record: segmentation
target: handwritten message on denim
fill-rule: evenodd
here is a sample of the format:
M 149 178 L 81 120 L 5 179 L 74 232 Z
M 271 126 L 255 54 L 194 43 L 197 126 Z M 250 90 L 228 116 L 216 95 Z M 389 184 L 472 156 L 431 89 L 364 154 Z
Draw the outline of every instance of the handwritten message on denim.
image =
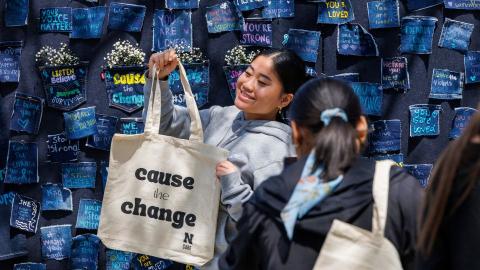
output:
M 40 32 L 72 32 L 72 8 L 68 7 L 55 7 L 53 8 L 44 8 L 40 9 Z
M 197 105 L 199 109 L 208 102 L 208 95 L 210 86 L 209 81 L 209 63 L 208 61 L 204 63 L 192 64 L 184 64 L 185 69 L 189 83 Z M 186 99 L 183 88 L 181 84 L 180 77 L 178 69 L 177 69 L 171 73 L 168 79 L 171 91 L 173 95 L 173 100 L 174 104 L 186 107 Z
M 44 100 L 38 97 L 28 95 L 17 92 L 15 95 L 14 107 L 10 122 L 10 129 L 19 132 L 26 132 L 32 134 L 37 134 L 39 129 L 42 117 L 44 102 Z
M 42 258 L 47 259 L 62 260 L 70 257 L 71 251 L 72 238 L 71 231 L 71 225 L 55 225 L 53 226 L 41 227 L 41 236 Z
M 467 84 L 476 83 L 480 82 L 480 51 L 467 51 L 464 57 L 464 63 L 466 78 L 465 83 Z
M 143 120 L 142 118 L 121 118 L 120 121 L 120 133 L 122 134 L 126 134 L 130 135 L 135 134 L 139 134 L 143 133 L 144 129 L 144 125 Z
M 378 48 L 376 43 L 374 37 L 359 24 L 343 24 L 339 26 L 339 30 L 337 44 L 337 50 L 339 54 L 344 55 L 367 56 L 378 56 L 379 54 Z
M 66 188 L 59 184 L 46 183 L 48 184 L 42 185 L 42 211 L 73 211 L 72 200 L 72 193 L 70 189 Z
M 206 7 L 206 13 L 205 15 L 207 23 L 208 33 L 214 33 L 227 32 L 237 30 L 241 30 L 241 25 L 240 18 L 235 7 L 233 3 L 228 1 L 212 6 Z
M 4 183 L 17 184 L 23 184 L 38 183 L 39 179 L 38 174 L 38 148 L 36 143 L 32 143 L 16 141 L 9 141 L 9 147 L 7 157 L 7 162 Z
M 238 9 L 238 10 L 242 11 L 246 11 L 255 9 L 263 7 L 267 5 L 267 4 L 266 0 L 234 0 L 234 3 Z
M 165 4 L 167 9 L 195 9 L 199 7 L 199 0 L 166 0 Z
M 432 81 L 431 86 L 431 90 L 429 98 L 436 99 L 461 99 L 463 90 L 464 74 L 460 72 L 451 71 L 446 69 L 433 69 Z
M 354 92 L 359 97 L 363 112 L 368 115 L 381 116 L 382 114 L 383 92 L 382 88 L 380 84 L 372 83 L 368 83 L 352 82 L 351 85 Z
M 130 32 L 141 32 L 146 11 L 146 6 L 142 5 L 128 4 L 124 3 L 112 2 L 109 8 L 109 19 L 108 30 L 114 30 Z
M 267 0 L 267 6 L 265 6 L 262 10 L 262 17 L 266 19 L 281 18 L 290 18 L 295 16 L 295 8 L 294 4 L 295 4 L 294 0 Z
M 106 252 L 106 270 L 129 270 L 130 268 L 131 261 L 134 255 L 133 253 L 129 252 L 121 251 L 117 250 L 107 249 Z
M 66 137 L 71 140 L 76 139 L 84 138 L 97 133 L 97 127 L 95 110 L 95 106 L 83 108 L 70 112 L 63 113 L 64 117 Z
M 70 38 L 86 39 L 90 39 L 101 38 L 102 34 L 103 26 L 106 13 L 106 7 L 98 6 L 99 7 L 85 8 L 76 8 L 72 10 L 73 19 L 72 22 L 72 33 L 70 34 Z
M 455 50 L 462 52 L 466 52 L 470 44 L 470 39 L 474 28 L 474 24 L 467 23 L 453 20 L 446 18 L 443 27 L 438 46 Z
M 236 94 L 236 83 L 241 74 L 247 69 L 249 65 L 235 65 L 233 66 L 225 66 L 223 67 L 224 71 L 227 81 L 229 89 L 229 91 L 231 95 L 233 100 L 235 100 Z
M 267 20 L 249 20 L 245 19 L 241 35 L 239 42 L 243 45 L 270 47 L 272 46 L 272 26 L 271 21 Z
M 368 137 L 368 153 L 384 153 L 400 151 L 401 149 L 401 120 L 382 120 L 373 122 L 370 126 L 370 131 Z
M 437 18 L 433 17 L 421 16 L 408 16 L 402 18 L 401 23 L 401 38 L 400 51 L 401 53 L 424 54 L 431 54 L 432 48 L 432 42 L 433 36 L 436 26 Z
M 79 207 L 77 217 L 76 228 L 79 228 L 91 230 L 96 230 L 98 227 L 102 202 L 97 200 L 87 199 L 81 199 L 79 203 Z
M 173 263 L 172 261 L 159 258 L 147 255 L 145 255 L 137 254 L 132 260 L 133 269 L 138 270 L 151 270 L 149 269 L 161 270 L 168 269 Z
M 421 104 L 416 105 L 409 105 L 410 115 L 410 137 L 423 136 L 435 136 L 439 135 L 440 130 L 439 123 L 441 109 L 441 105 Z
M 15 194 L 12 204 L 12 207 L 10 219 L 10 226 L 27 232 L 36 233 L 39 219 L 41 206 L 40 203 L 33 199 L 19 194 Z
M 398 0 L 386 0 L 384 1 L 373 1 L 367 3 L 369 24 L 370 29 L 400 27 L 399 5 Z
M 315 63 L 317 60 L 320 43 L 321 33 L 317 31 L 312 31 L 297 29 L 289 29 L 287 34 L 284 37 L 284 47 L 293 51 L 305 61 Z
M 168 11 L 170 10 L 155 10 L 153 22 L 153 51 L 159 52 L 177 45 L 182 45 L 188 48 L 192 48 L 192 36 L 191 13 L 190 11 L 176 10 Z
M 58 134 L 48 135 L 47 146 L 47 157 L 50 162 L 59 163 L 73 161 L 77 161 L 80 149 L 78 140 L 67 140 L 65 133 Z
M 410 84 L 407 58 L 403 57 L 395 57 L 391 58 L 382 58 L 382 85 L 384 89 L 398 89 L 405 90 L 410 89 Z
M 29 6 L 29 0 L 5 0 L 5 10 L 4 14 L 5 24 L 6 27 L 25 26 L 28 22 Z
M 98 257 L 100 245 L 100 239 L 96 235 L 92 234 L 85 234 L 76 236 L 72 239 L 71 256 L 70 262 L 71 264 L 71 269 L 94 269 L 94 270 L 98 268 Z
M 15 264 L 13 270 L 46 270 L 46 264 L 40 263 L 34 263 L 29 262 L 25 263 Z
M 404 167 L 408 172 L 409 173 L 417 179 L 422 187 L 425 188 L 427 187 L 429 178 L 432 170 L 433 166 L 432 164 L 405 164 Z
M 318 3 L 318 12 L 317 23 L 326 24 L 341 24 L 350 22 L 355 19 L 353 8 L 349 0 L 335 0 L 333 1 L 326 1 Z
M 459 137 L 468 124 L 470 120 L 477 111 L 477 110 L 472 108 L 466 107 L 459 107 L 455 108 L 455 116 L 452 123 L 452 127 L 449 134 L 449 138 L 451 139 L 455 139 Z
M 110 149 L 112 139 L 116 131 L 116 126 L 118 119 L 117 117 L 100 114 L 96 114 L 97 128 L 97 132 L 88 138 L 86 145 L 90 147 L 102 150 L 109 151 Z
M 480 2 L 479 2 L 475 0 L 443 0 L 443 1 L 445 8 L 449 9 L 453 9 L 472 10 L 480 10 Z
M 23 42 L 12 41 L 10 42 L 0 42 L 0 82 L 10 82 L 14 83 L 19 82 L 20 76 L 20 57 L 22 50 Z
M 61 163 L 61 169 L 63 185 L 68 188 L 95 188 L 96 170 L 96 162 L 80 162 L 78 163 Z

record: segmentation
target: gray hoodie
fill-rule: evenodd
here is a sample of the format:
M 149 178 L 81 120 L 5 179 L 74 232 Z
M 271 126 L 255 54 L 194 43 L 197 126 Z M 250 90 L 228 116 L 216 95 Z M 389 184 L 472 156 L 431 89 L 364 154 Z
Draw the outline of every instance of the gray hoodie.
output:
M 230 151 L 229 161 L 236 165 L 239 170 L 226 176 L 221 177 L 221 202 L 217 224 L 214 259 L 201 268 L 204 269 L 218 269 L 218 257 L 227 249 L 228 240 L 232 239 L 234 232 L 234 223 L 242 216 L 242 204 L 250 198 L 254 189 L 269 177 L 280 173 L 283 167 L 283 159 L 288 156 L 293 156 L 294 152 L 291 146 L 291 129 L 288 125 L 276 121 L 254 120 L 245 120 L 243 112 L 234 106 L 224 107 L 214 106 L 208 109 L 201 110 L 200 115 L 204 132 L 204 142 Z M 190 117 L 186 108 L 174 105 L 171 92 L 167 81 L 160 81 L 162 99 L 161 106 L 161 117 L 160 132 L 161 134 L 187 139 L 190 133 Z M 145 96 L 145 104 L 148 104 L 152 80 L 148 79 L 144 88 Z M 144 120 L 146 113 L 146 109 L 144 109 Z

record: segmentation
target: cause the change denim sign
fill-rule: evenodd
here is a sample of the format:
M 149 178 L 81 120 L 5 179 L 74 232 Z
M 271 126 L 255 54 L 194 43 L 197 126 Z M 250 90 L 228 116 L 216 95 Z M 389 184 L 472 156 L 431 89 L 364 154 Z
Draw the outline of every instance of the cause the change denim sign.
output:
M 146 6 L 142 5 L 128 4 L 124 3 L 112 2 L 109 7 L 109 17 L 108 30 L 114 30 L 130 32 L 141 32 L 146 11 Z
M 473 115 L 478 112 L 477 110 L 472 108 L 466 107 L 457 107 L 459 108 L 455 108 L 455 116 L 452 123 L 452 127 L 449 134 L 449 138 L 451 139 L 455 139 L 459 137 L 468 124 Z
M 370 131 L 368 137 L 368 152 L 372 154 L 375 153 L 377 154 L 382 153 L 396 152 L 401 150 L 401 135 L 402 131 L 401 126 L 401 120 L 381 120 L 373 122 L 370 126 Z
M 159 52 L 177 45 L 182 45 L 188 48 L 192 48 L 192 26 L 191 11 L 177 10 L 161 10 L 157 9 L 154 13 L 153 24 L 153 51 Z
M 466 52 L 468 50 L 470 43 L 470 39 L 474 28 L 474 24 L 467 23 L 459 21 L 452 20 L 446 17 L 443 27 L 438 46 L 455 50 L 462 52 Z
M 50 67 L 39 67 L 41 77 L 46 97 L 46 101 L 48 106 L 59 110 L 68 111 L 77 107 L 87 101 L 86 86 L 88 68 L 85 62 L 79 65 Z
M 378 56 L 379 54 L 378 47 L 374 38 L 370 33 L 359 24 L 353 23 L 343 24 L 339 26 L 337 41 L 337 50 L 339 54 L 343 55 L 366 56 Z
M 436 99 L 461 99 L 464 86 L 464 73 L 460 72 L 451 71 L 446 69 L 433 69 L 431 88 L 429 98 Z
M 25 26 L 28 22 L 29 8 L 29 0 L 5 0 L 5 10 L 4 14 L 5 24 L 6 27 Z
M 37 201 L 33 199 L 19 194 L 15 194 L 12 204 L 10 219 L 10 226 L 24 231 L 32 233 L 36 233 L 38 224 L 38 221 L 40 216 L 41 204 Z
M 427 187 L 429 178 L 432 170 L 433 166 L 432 164 L 405 164 L 404 167 L 409 173 L 417 179 L 422 187 L 425 188 Z
M 64 117 L 65 127 L 65 133 L 67 138 L 71 140 L 84 138 L 97 133 L 97 126 L 95 108 L 94 106 L 90 107 L 82 108 L 71 112 L 67 112 L 63 113 Z
M 36 143 L 32 143 L 20 141 L 9 141 L 9 147 L 7 157 L 7 162 L 4 183 L 15 184 L 23 184 L 38 183 L 39 179 L 38 174 L 38 147 Z
M 405 91 L 410 88 L 410 84 L 408 68 L 408 63 L 407 58 L 403 57 L 395 57 L 391 58 L 382 58 L 382 85 L 384 89 L 400 89 Z
M 439 135 L 440 131 L 440 121 L 441 105 L 421 104 L 417 104 L 409 106 L 410 114 L 410 137 L 425 136 L 435 136 Z
M 284 47 L 293 51 L 305 61 L 315 63 L 317 62 L 318 53 L 320 45 L 321 33 L 318 31 L 313 31 L 298 29 L 289 29 L 287 34 L 284 35 L 284 39 L 283 43 Z
M 360 103 L 362 107 L 363 112 L 368 115 L 378 116 L 382 115 L 383 90 L 380 84 L 372 83 L 356 82 L 352 82 L 351 86 L 356 95 L 359 97 Z
M 109 106 L 115 108 L 116 108 L 128 113 L 132 113 L 144 107 L 144 96 L 143 89 L 145 82 L 145 73 L 146 67 L 142 66 L 128 66 L 122 67 L 118 66 L 105 70 L 105 79 L 106 89 L 109 100 Z
M 62 260 L 70 257 L 71 252 L 72 238 L 71 229 L 71 225 L 68 224 L 64 225 L 56 225 L 44 227 L 40 228 L 41 232 L 41 236 L 42 258 L 47 259 Z
M 209 33 L 215 33 L 228 32 L 236 30 L 241 30 L 241 24 L 240 17 L 233 3 L 228 1 L 215 5 L 206 7 L 206 13 L 205 15 L 207 23 L 207 28 Z
M 208 95 L 210 86 L 209 79 L 209 61 L 202 63 L 183 64 L 184 66 L 191 89 L 198 107 L 199 108 L 205 105 L 208 101 Z M 170 74 L 169 79 L 168 79 L 171 91 L 173 95 L 173 100 L 174 104 L 186 107 L 186 100 L 183 88 L 181 84 L 180 77 L 178 68 Z
M 37 134 L 39 129 L 42 117 L 44 104 L 44 100 L 38 97 L 33 96 L 17 92 L 15 95 L 14 107 L 13 110 L 10 123 L 10 129 L 19 132 L 26 132 L 32 134 Z
M 465 83 L 467 84 L 476 83 L 480 82 L 480 51 L 467 51 L 464 57 L 464 64 L 466 76 Z
M 408 16 L 402 18 L 401 23 L 401 38 L 400 51 L 401 53 L 422 54 L 431 54 L 432 50 L 432 42 L 433 36 L 436 26 L 438 19 L 434 17 L 422 16 Z
M 92 234 L 84 234 L 76 236 L 72 239 L 71 256 L 70 261 L 71 269 L 81 269 L 96 270 L 98 267 L 98 257 L 100 245 L 100 239 L 96 235 Z
M 77 216 L 76 228 L 79 228 L 91 230 L 97 230 L 99 224 L 100 214 L 102 203 L 101 201 L 89 199 L 80 199 L 79 206 Z
M 399 27 L 400 25 L 399 5 L 398 0 L 386 0 L 384 1 L 372 1 L 367 3 L 369 26 L 370 29 Z
M 42 211 L 73 211 L 72 200 L 72 193 L 70 189 L 66 188 L 59 184 L 46 183 L 48 184 L 42 185 Z
M 350 0 L 332 0 L 328 1 L 319 1 L 318 6 L 318 12 L 317 23 L 326 24 L 341 24 L 350 22 L 355 19 L 353 7 L 352 6 Z
M 79 162 L 77 163 L 65 163 L 61 164 L 61 170 L 63 185 L 68 188 L 95 188 L 96 172 L 96 162 Z
M 9 41 L 7 42 L 0 42 L 0 82 L 10 83 L 14 83 L 19 82 L 20 76 L 20 56 L 22 51 L 23 41 Z
M 72 26 L 72 33 L 70 34 L 70 38 L 85 39 L 92 39 L 101 38 L 106 12 L 106 7 L 98 6 L 99 7 L 85 8 L 76 8 L 72 10 L 72 19 L 73 17 Z

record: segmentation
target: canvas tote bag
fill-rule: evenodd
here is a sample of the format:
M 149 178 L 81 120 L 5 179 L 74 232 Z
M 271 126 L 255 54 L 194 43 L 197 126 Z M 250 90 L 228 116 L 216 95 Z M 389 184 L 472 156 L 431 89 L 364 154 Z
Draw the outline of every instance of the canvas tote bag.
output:
M 374 202 L 373 207 L 372 232 L 338 220 L 334 220 L 331 228 L 321 249 L 313 270 L 319 270 L 398 270 L 402 269 L 401 260 L 395 247 L 388 239 L 384 238 L 384 232 L 387 216 L 388 197 L 389 189 L 390 169 L 394 162 L 392 161 L 378 161 L 376 165 L 373 183 L 373 194 Z
M 228 151 L 203 143 L 203 132 L 200 117 L 183 66 L 179 63 L 180 77 L 185 93 L 188 110 L 191 120 L 191 134 L 188 140 L 171 137 L 158 134 L 160 125 L 160 111 L 161 97 L 160 88 L 155 69 L 145 126 L 143 134 L 132 135 L 114 134 L 111 147 L 108 178 L 104 195 L 98 231 L 98 236 L 108 248 L 144 254 L 188 264 L 200 266 L 209 261 L 213 256 L 216 225 L 219 206 L 220 186 L 215 174 L 216 163 L 227 159 Z

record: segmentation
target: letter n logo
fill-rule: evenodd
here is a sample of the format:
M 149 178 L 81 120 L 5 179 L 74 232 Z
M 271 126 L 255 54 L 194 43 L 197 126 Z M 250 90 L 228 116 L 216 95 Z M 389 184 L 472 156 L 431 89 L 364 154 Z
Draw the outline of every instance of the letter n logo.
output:
M 183 242 L 188 244 L 192 244 L 193 239 L 194 235 L 193 234 L 185 233 L 184 241 Z

